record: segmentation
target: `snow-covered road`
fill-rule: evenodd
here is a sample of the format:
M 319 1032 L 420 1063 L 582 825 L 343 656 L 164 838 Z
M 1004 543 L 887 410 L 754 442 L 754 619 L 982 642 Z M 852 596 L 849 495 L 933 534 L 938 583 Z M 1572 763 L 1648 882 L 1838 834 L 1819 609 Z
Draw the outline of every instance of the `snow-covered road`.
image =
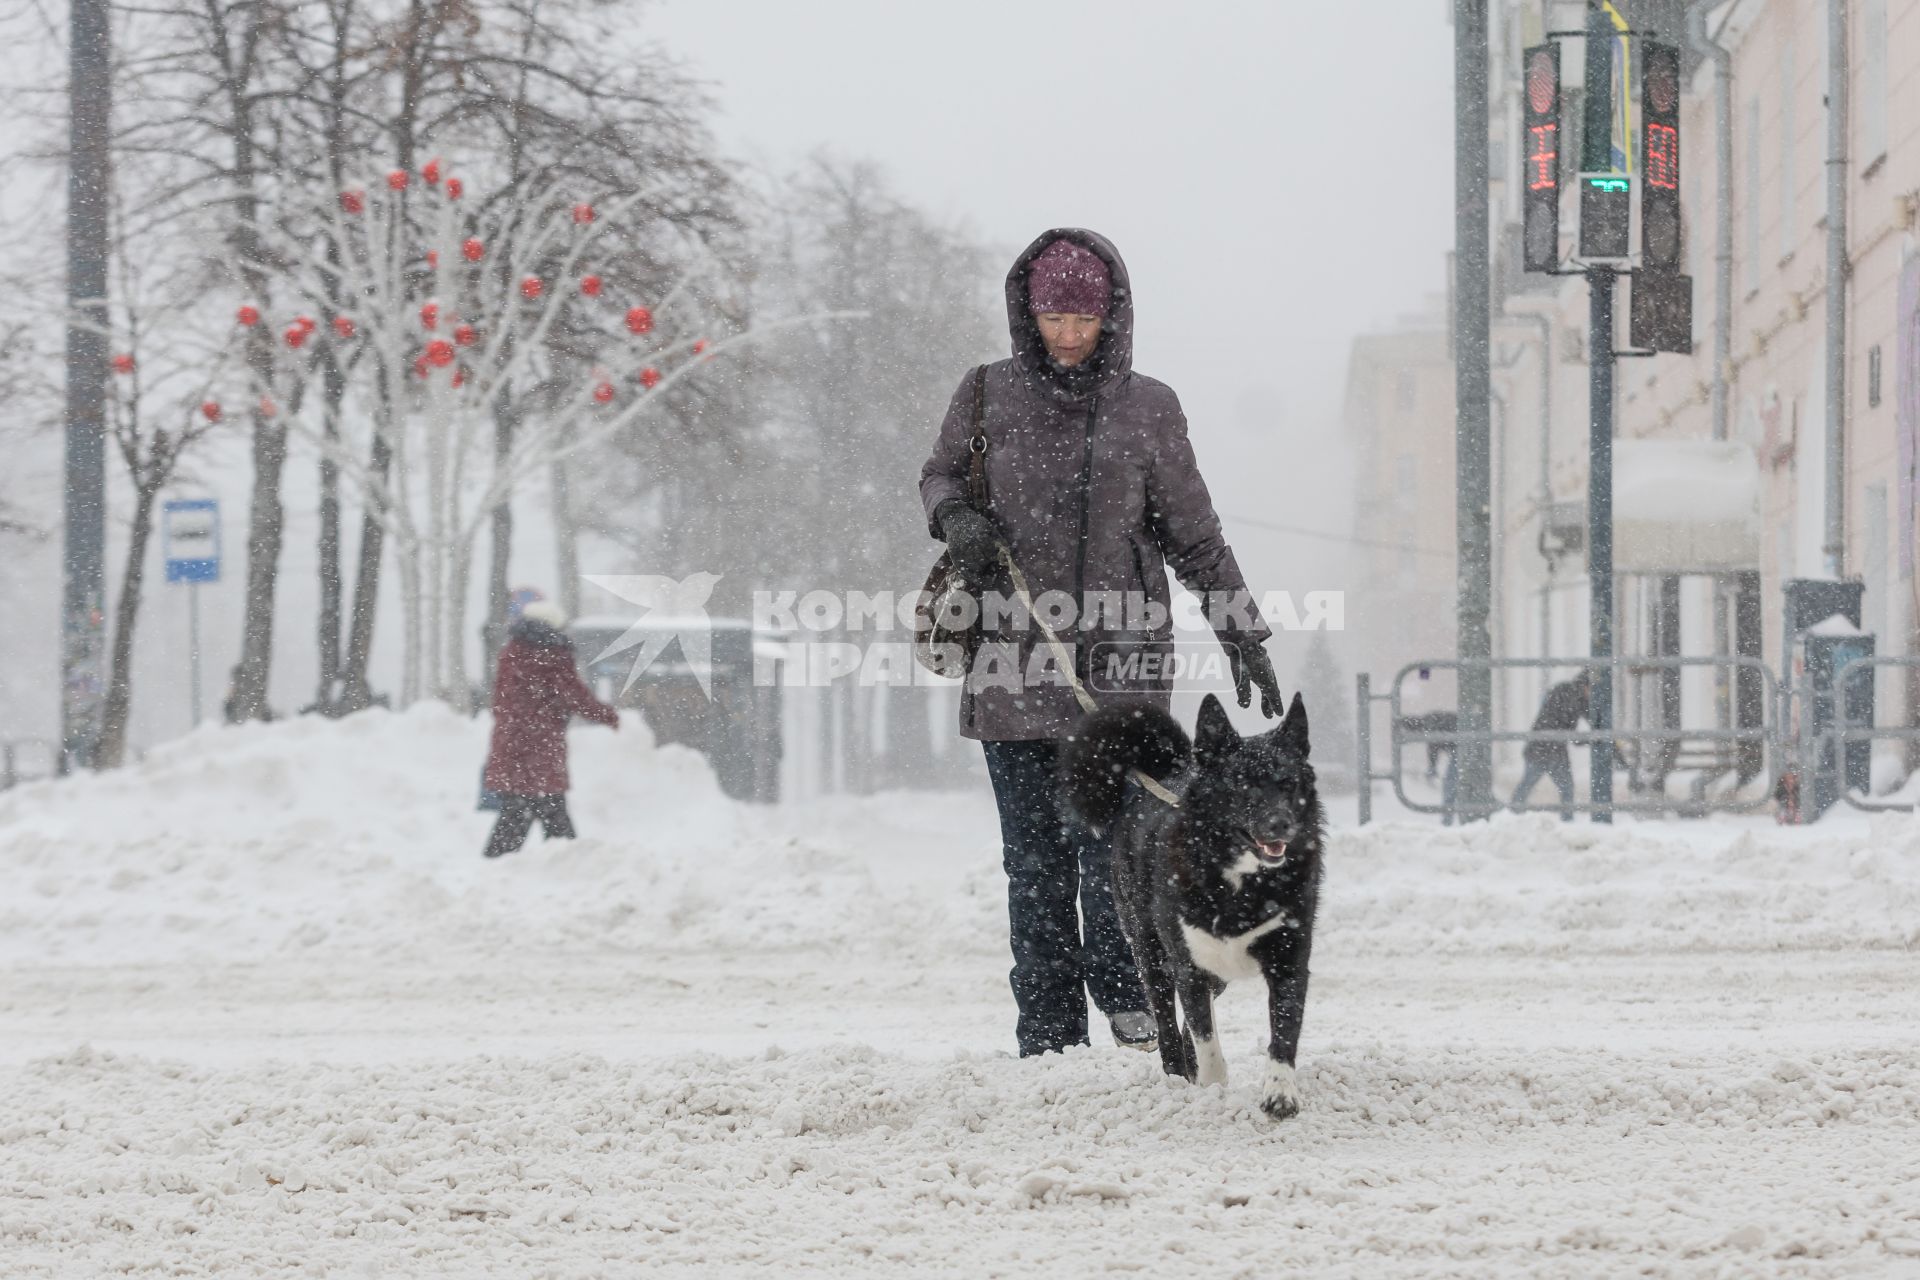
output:
M 1199 1275 L 1867 1275 L 1920 1274 L 1920 824 L 1845 818 L 1803 831 L 1744 824 L 1567 829 L 1543 818 L 1499 821 L 1466 834 L 1395 822 L 1335 840 L 1302 1056 L 1303 1115 L 1279 1126 L 1258 1115 L 1254 1083 L 1263 1015 L 1257 991 L 1231 990 L 1220 1009 L 1235 1080 L 1222 1090 L 1166 1081 L 1148 1059 L 1104 1046 L 1043 1064 L 1012 1060 L 995 832 L 985 796 L 877 797 L 753 811 L 720 800 L 697 760 L 634 733 L 575 737 L 582 840 L 483 865 L 484 816 L 469 811 L 482 728 L 425 708 L 409 715 L 197 735 L 120 776 L 0 795 L 0 1268 L 6 1275 L 195 1274 L 622 1276 L 641 1272 L 1021 1275 L 1179 1269 Z

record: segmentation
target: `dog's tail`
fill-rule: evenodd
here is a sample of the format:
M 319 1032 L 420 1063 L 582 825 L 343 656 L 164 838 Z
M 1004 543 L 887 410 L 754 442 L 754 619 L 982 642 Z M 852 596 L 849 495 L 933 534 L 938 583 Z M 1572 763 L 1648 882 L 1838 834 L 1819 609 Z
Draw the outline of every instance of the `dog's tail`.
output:
M 1169 714 L 1155 707 L 1121 707 L 1099 711 L 1084 719 L 1068 741 L 1064 757 L 1062 784 L 1067 804 L 1085 823 L 1097 830 L 1105 830 L 1121 812 L 1129 771 L 1136 768 L 1159 781 L 1180 770 L 1191 757 L 1189 736 Z

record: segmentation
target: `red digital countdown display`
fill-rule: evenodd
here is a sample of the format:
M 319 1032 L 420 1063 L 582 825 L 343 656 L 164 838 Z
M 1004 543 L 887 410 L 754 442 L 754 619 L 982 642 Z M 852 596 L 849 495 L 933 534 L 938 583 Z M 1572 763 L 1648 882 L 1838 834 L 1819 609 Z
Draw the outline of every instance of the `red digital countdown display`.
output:
M 1559 138 L 1561 118 L 1560 59 L 1558 46 L 1552 43 L 1523 50 L 1522 68 L 1523 144 L 1523 202 L 1522 267 L 1528 272 L 1551 272 L 1557 269 L 1559 254 Z
M 1557 124 L 1533 125 L 1529 130 L 1530 145 L 1527 160 L 1529 191 L 1543 191 L 1556 189 L 1558 175 Z
M 1678 190 L 1679 164 L 1679 141 L 1677 129 L 1669 125 L 1650 123 L 1646 126 L 1644 154 L 1645 179 L 1650 186 L 1663 190 Z
M 1643 267 L 1650 272 L 1678 273 L 1683 267 L 1684 247 L 1680 191 L 1681 62 L 1679 48 L 1654 41 L 1642 43 L 1644 129 L 1641 136 L 1642 170 L 1641 212 Z

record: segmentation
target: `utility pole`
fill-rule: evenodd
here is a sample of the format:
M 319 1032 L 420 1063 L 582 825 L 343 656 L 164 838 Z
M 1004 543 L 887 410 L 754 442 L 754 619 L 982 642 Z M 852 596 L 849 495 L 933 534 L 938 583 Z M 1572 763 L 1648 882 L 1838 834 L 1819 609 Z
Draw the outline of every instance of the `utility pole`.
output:
M 93 766 L 104 692 L 105 628 L 105 402 L 108 372 L 107 266 L 109 234 L 111 91 L 109 10 L 106 0 L 71 0 L 70 37 L 68 232 L 68 310 L 66 336 L 65 506 L 62 631 L 62 771 Z
M 1825 359 L 1825 454 L 1823 548 L 1824 571 L 1831 579 L 1840 580 L 1846 573 L 1846 320 L 1848 301 L 1848 109 L 1847 8 L 1845 0 L 1827 0 L 1827 95 Z
M 1465 740 L 1458 745 L 1458 809 L 1467 817 L 1491 813 L 1491 747 L 1483 735 L 1491 729 L 1491 557 L 1489 112 L 1487 0 L 1454 0 L 1456 221 L 1454 317 L 1456 379 L 1457 597 L 1458 715 Z

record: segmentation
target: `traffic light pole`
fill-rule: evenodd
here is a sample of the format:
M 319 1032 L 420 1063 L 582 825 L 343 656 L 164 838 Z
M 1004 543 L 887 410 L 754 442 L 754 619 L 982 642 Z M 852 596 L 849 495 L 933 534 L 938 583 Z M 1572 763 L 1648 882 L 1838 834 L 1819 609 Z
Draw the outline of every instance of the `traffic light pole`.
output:
M 1453 332 L 1456 370 L 1456 473 L 1458 716 L 1466 740 L 1456 747 L 1459 807 L 1467 815 L 1491 813 L 1491 748 L 1484 736 L 1491 728 L 1491 461 L 1489 125 L 1487 0 L 1455 0 L 1456 238 Z
M 1642 163 L 1641 267 L 1629 271 L 1616 264 L 1633 256 L 1630 203 L 1633 136 L 1622 141 L 1630 156 L 1623 164 L 1614 154 L 1613 49 L 1628 37 L 1638 36 L 1609 0 L 1588 0 L 1584 30 L 1547 31 L 1547 42 L 1521 51 L 1524 112 L 1522 261 L 1525 271 L 1554 276 L 1586 275 L 1590 293 L 1590 411 L 1587 532 L 1590 592 L 1588 720 L 1592 728 L 1590 798 L 1594 822 L 1613 820 L 1613 672 L 1615 619 L 1612 505 L 1616 358 L 1691 351 L 1691 279 L 1681 273 L 1681 56 L 1676 46 L 1649 39 L 1641 45 L 1643 120 L 1637 139 Z M 1560 39 L 1584 39 L 1585 92 L 1581 155 L 1578 256 L 1588 264 L 1571 270 L 1559 266 L 1560 134 Z M 1629 351 L 1615 348 L 1614 294 L 1621 273 L 1633 276 Z M 1460 392 L 1464 449 L 1467 397 L 1464 372 Z M 1468 724 L 1468 706 L 1462 693 L 1461 726 Z M 1462 532 L 1463 600 L 1467 541 Z M 1462 653 L 1466 655 L 1463 603 Z
M 1613 308 L 1616 273 L 1612 266 L 1592 265 L 1586 271 L 1590 294 L 1590 428 L 1588 486 L 1588 542 L 1589 548 L 1591 677 L 1589 721 L 1597 736 L 1592 746 L 1590 792 L 1594 822 L 1612 822 L 1612 676 L 1614 600 L 1612 490 L 1615 361 Z

